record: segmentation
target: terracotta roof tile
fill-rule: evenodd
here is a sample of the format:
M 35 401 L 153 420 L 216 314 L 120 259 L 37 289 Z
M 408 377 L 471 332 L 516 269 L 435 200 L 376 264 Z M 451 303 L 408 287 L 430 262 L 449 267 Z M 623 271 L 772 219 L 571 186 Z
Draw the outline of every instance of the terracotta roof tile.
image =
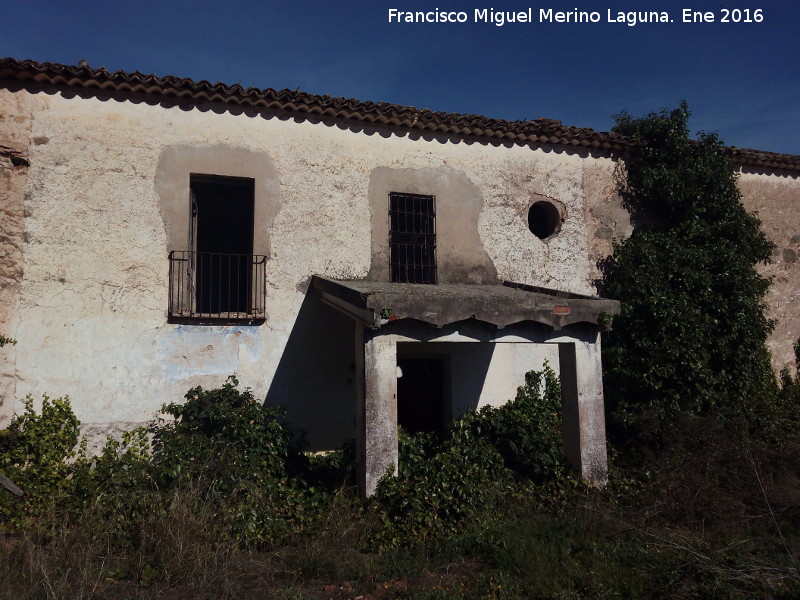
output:
M 545 119 L 510 121 L 469 114 L 446 113 L 393 104 L 311 94 L 299 91 L 249 88 L 236 84 L 213 83 L 172 76 L 159 77 L 138 72 L 110 72 L 104 68 L 92 69 L 87 66 L 70 66 L 53 63 L 3 58 L 0 62 L 0 82 L 14 81 L 18 83 L 132 94 L 194 102 L 208 102 L 272 110 L 380 125 L 392 128 L 443 133 L 448 135 L 592 149 L 604 152 L 629 151 L 639 144 L 634 139 L 611 132 L 598 132 L 589 128 L 563 126 L 560 121 Z M 722 150 L 736 163 L 772 169 L 800 170 L 800 156 L 728 147 Z

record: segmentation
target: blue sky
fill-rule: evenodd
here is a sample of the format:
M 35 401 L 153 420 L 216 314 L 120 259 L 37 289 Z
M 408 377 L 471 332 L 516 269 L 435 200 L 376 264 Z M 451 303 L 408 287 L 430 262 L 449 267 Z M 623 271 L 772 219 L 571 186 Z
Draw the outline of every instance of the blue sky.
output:
M 523 2 L 509 0 L 308 2 L 173 0 L 150 1 L 1 0 L 0 56 L 75 64 L 83 57 L 93 66 L 263 87 L 301 89 L 305 91 L 510 119 L 546 117 L 568 124 L 606 130 L 613 126 L 613 115 L 625 109 L 636 116 L 675 106 L 684 98 L 692 111 L 691 129 L 718 132 L 727 144 L 800 155 L 800 2 L 777 0 L 757 2 L 638 0 L 539 0 Z M 389 24 L 388 9 L 404 10 L 460 10 L 468 13 L 471 21 L 460 24 Z M 472 22 L 474 9 L 523 10 L 533 8 L 534 22 L 497 25 Z M 668 11 L 673 23 L 642 23 L 635 26 L 607 22 L 607 11 Z M 539 9 L 598 11 L 601 23 L 539 23 Z M 724 9 L 762 9 L 762 23 L 719 23 Z M 714 12 L 715 23 L 681 23 L 682 8 Z

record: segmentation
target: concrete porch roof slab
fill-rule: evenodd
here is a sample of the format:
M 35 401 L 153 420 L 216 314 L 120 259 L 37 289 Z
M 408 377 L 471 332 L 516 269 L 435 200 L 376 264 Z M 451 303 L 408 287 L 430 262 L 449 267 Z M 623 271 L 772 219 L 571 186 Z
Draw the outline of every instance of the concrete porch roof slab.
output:
M 391 320 L 409 318 L 424 322 L 439 328 L 452 323 L 473 318 L 503 328 L 514 323 L 533 321 L 550 326 L 557 330 L 569 324 L 584 322 L 598 325 L 601 315 L 615 316 L 621 311 L 619 301 L 527 286 L 507 281 L 500 285 L 480 285 L 458 284 L 433 285 L 378 282 L 359 280 L 340 281 L 314 275 L 311 286 L 320 292 L 322 301 L 373 329 L 378 329 Z

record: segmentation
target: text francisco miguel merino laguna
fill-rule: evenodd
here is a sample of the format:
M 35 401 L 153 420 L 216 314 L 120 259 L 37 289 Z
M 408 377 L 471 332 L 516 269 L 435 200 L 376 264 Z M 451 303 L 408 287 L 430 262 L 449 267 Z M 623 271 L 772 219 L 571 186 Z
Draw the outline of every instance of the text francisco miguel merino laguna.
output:
M 388 11 L 388 23 L 464 23 L 468 22 L 493 24 L 497 26 L 513 23 L 597 23 L 601 22 L 625 24 L 629 26 L 634 26 L 640 23 L 671 23 L 675 21 L 669 11 L 619 11 L 608 9 L 604 18 L 600 11 L 585 11 L 579 10 L 561 11 L 545 8 L 514 11 L 503 11 L 492 8 L 476 8 L 471 13 L 467 11 L 448 11 L 436 9 L 429 11 L 407 11 L 391 8 Z M 697 11 L 687 8 L 676 12 L 678 22 L 708 23 L 713 22 L 759 23 L 764 21 L 763 9 L 718 9 L 714 11 Z

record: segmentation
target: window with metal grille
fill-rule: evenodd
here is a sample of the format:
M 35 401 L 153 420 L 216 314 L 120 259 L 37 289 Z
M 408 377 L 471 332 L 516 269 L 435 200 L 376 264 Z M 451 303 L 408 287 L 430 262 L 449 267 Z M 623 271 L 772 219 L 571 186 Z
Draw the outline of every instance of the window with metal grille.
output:
M 391 282 L 408 283 L 437 284 L 435 217 L 435 196 L 392 192 L 389 196 Z

